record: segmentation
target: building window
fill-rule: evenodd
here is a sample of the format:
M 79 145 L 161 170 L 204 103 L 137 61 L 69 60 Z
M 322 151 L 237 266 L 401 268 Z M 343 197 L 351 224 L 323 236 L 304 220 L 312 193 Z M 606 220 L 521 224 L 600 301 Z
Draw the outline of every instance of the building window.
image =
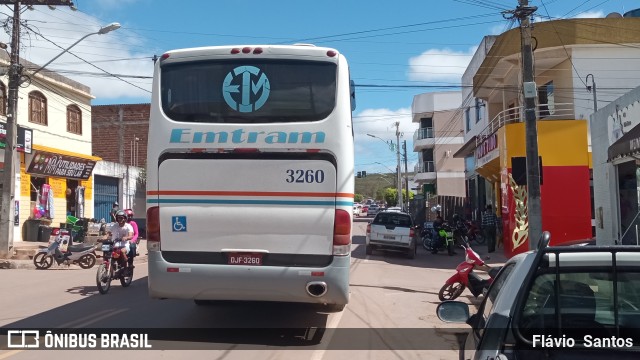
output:
M 484 105 L 481 99 L 477 99 L 476 97 L 475 101 L 476 119 L 476 123 L 480 122 L 482 119 L 483 111 L 482 113 L 482 108 Z
M 7 111 L 7 89 L 4 83 L 0 82 L 0 115 L 5 115 L 6 117 Z
M 82 115 L 81 111 L 79 107 L 75 105 L 69 105 L 67 108 L 67 132 L 73 133 L 75 134 L 82 135 Z
M 539 118 L 544 118 L 555 114 L 554 93 L 554 89 L 553 80 L 538 88 L 538 98 L 539 114 Z
M 466 132 L 469 132 L 471 127 L 470 124 L 471 123 L 470 118 L 470 110 L 471 109 L 467 108 L 465 110 L 465 116 L 466 128 Z
M 33 91 L 29 93 L 29 122 L 30 122 L 42 125 L 48 125 L 47 116 L 47 101 L 45 96 L 41 93 L 37 91 Z

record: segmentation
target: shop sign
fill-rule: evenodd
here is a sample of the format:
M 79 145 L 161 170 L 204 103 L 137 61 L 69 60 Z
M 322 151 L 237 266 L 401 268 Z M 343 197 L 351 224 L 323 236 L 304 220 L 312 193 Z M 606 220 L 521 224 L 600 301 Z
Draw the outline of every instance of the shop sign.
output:
M 62 177 L 64 178 L 86 180 L 90 177 L 96 161 L 70 156 L 40 151 L 36 151 L 30 164 L 27 170 L 28 173 L 46 176 Z
M 476 148 L 475 152 L 476 164 L 476 168 L 480 167 L 499 156 L 498 147 L 498 141 L 497 134 L 493 134 L 488 137 Z
M 476 149 L 476 159 L 480 159 L 485 156 L 498 147 L 497 134 L 493 134 L 485 139 Z
M 18 152 L 22 152 L 30 154 L 32 153 L 32 142 L 33 138 L 32 129 L 28 129 L 18 125 L 17 130 L 17 137 L 16 148 Z M 0 149 L 4 149 L 6 145 L 6 132 L 7 132 L 5 123 L 0 122 Z

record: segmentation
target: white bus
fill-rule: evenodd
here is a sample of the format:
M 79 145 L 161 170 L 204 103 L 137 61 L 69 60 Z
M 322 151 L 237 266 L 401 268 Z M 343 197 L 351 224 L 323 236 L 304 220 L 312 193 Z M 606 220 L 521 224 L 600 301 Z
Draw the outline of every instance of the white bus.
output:
M 274 46 L 267 45 L 206 47 L 168 51 L 155 63 L 149 131 L 147 167 L 147 207 L 148 285 L 152 298 L 193 299 L 198 305 L 213 300 L 279 301 L 324 304 L 329 311 L 339 311 L 348 303 L 352 215 L 354 196 L 354 155 L 352 115 L 355 99 L 346 58 L 336 50 L 308 45 Z

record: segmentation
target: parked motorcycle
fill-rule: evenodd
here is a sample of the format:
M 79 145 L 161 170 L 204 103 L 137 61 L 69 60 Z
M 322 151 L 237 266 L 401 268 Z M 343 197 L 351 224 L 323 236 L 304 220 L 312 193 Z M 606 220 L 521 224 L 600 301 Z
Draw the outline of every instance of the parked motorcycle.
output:
M 454 233 L 451 227 L 446 223 L 444 223 L 436 229 L 436 235 L 429 234 L 429 231 L 424 231 L 422 239 L 423 246 L 426 250 L 431 252 L 432 254 L 436 254 L 440 251 L 447 251 L 450 256 L 455 255 L 454 246 Z
M 103 262 L 98 268 L 96 276 L 96 282 L 98 289 L 101 294 L 106 294 L 109 290 L 111 285 L 111 281 L 118 279 L 123 287 L 127 287 L 131 284 L 133 275 L 133 266 L 126 266 L 126 261 L 122 255 L 121 250 L 126 247 L 126 242 L 119 239 L 113 240 L 103 240 L 101 248 L 103 252 Z
M 476 298 L 482 294 L 483 295 L 488 288 L 499 271 L 501 267 L 490 267 L 483 262 L 480 257 L 470 246 L 468 242 L 464 242 L 462 246 L 465 250 L 465 260 L 456 267 L 456 274 L 449 278 L 442 287 L 439 292 L 440 301 L 453 300 L 462 294 L 465 288 L 469 288 L 471 292 Z M 489 274 L 490 278 L 484 280 L 472 271 L 476 268 L 485 271 Z
M 51 267 L 55 261 L 58 265 L 65 264 L 68 266 L 72 264 L 77 264 L 84 269 L 88 269 L 94 266 L 96 262 L 95 245 L 82 245 L 84 244 L 71 245 L 71 232 L 66 229 L 53 228 L 52 231 L 48 248 L 40 249 L 33 259 L 34 264 L 37 269 L 47 269 Z
M 482 245 L 483 244 L 484 244 L 486 240 L 483 235 L 482 231 L 475 221 L 467 221 L 463 224 L 465 224 L 466 230 L 466 234 L 469 241 L 469 242 L 474 241 L 478 244 Z

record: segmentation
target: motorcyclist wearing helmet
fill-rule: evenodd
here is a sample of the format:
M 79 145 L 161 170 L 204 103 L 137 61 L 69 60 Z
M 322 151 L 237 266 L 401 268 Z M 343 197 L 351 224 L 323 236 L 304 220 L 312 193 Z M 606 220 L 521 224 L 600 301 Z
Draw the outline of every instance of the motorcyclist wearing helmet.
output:
M 115 213 L 116 222 L 112 224 L 108 231 L 111 235 L 111 240 L 115 242 L 117 240 L 125 241 L 125 247 L 121 248 L 121 253 L 126 264 L 128 265 L 129 261 L 127 255 L 130 250 L 130 241 L 133 236 L 133 230 L 130 224 L 126 223 L 127 217 L 126 212 L 120 210 Z
M 118 202 L 114 202 L 112 205 L 112 208 L 110 212 L 111 222 L 117 222 L 116 219 L 116 214 L 119 210 L 119 206 Z
M 137 223 L 133 220 L 134 214 L 133 209 L 126 209 L 124 211 L 127 217 L 127 223 L 131 226 L 133 231 L 133 235 L 130 241 L 130 248 L 129 265 L 132 266 L 133 264 L 133 259 L 137 254 L 137 248 L 139 233 L 138 227 Z

